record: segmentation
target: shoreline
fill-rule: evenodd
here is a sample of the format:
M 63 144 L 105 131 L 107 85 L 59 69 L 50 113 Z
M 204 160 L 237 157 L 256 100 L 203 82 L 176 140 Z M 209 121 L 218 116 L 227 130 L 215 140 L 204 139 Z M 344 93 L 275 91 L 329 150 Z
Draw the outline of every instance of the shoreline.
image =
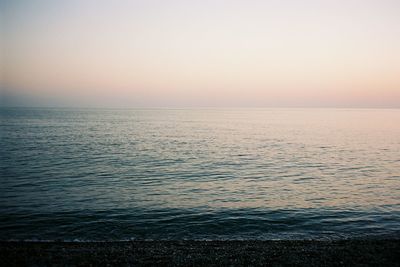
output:
M 400 239 L 375 239 L 355 240 L 347 239 L 326 241 L 322 240 L 273 240 L 267 241 L 255 240 L 221 241 L 191 241 L 187 240 L 181 241 L 93 241 L 89 242 L 81 241 L 77 242 L 49 241 L 45 242 L 39 241 L 0 241 L 0 262 L 5 266 L 46 266 L 50 265 L 77 266 L 96 266 L 100 265 L 123 266 L 149 266 L 153 265 L 174 266 L 263 266 L 267 265 L 278 266 L 400 266 Z

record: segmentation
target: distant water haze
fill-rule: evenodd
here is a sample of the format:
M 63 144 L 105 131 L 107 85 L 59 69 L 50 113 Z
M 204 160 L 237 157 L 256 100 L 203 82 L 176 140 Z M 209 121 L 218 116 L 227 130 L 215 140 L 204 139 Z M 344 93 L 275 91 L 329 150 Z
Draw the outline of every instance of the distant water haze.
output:
M 157 107 L 325 107 L 375 107 L 400 108 L 400 2 L 394 0 L 284 1 L 179 1 L 77 1 L 23 0 L 19 1 L 0 1 L 1 35 L 0 47 L 1 75 L 0 80 L 2 105 L 47 106 Z
M 152 109 L 140 110 L 1 109 L 1 134 L 0 239 L 84 239 L 88 240 L 155 239 L 324 239 L 376 237 L 380 238 L 400 236 L 400 109 L 378 109 Z

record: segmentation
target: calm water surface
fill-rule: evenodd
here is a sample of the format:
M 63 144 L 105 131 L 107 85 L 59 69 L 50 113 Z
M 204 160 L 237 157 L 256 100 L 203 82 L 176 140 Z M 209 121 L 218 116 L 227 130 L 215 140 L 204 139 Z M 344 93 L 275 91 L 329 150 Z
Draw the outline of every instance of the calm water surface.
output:
M 116 110 L 2 109 L 1 113 L 0 194 L 0 239 L 88 239 L 92 240 L 117 239 L 255 239 L 351 238 L 400 236 L 400 110 L 289 109 L 151 110 Z

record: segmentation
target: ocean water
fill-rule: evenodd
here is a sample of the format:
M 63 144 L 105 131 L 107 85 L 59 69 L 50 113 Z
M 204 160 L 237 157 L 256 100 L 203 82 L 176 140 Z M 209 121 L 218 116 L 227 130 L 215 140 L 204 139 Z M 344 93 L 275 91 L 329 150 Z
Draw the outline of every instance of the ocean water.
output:
M 90 110 L 46 109 L 2 109 L 0 129 L 1 139 L 0 168 L 0 239 L 67 240 L 186 239 L 323 239 L 400 237 L 400 110 L 370 109 L 230 109 Z

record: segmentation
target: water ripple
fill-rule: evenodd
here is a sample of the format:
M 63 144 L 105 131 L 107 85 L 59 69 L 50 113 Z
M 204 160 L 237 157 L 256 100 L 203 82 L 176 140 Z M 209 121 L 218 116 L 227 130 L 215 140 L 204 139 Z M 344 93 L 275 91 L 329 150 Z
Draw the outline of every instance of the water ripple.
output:
M 1 239 L 140 239 L 278 239 L 305 238 L 343 238 L 373 236 L 400 236 L 400 122 L 400 110 L 345 110 L 324 109 L 318 110 L 248 109 L 234 110 L 80 110 L 36 109 L 32 110 L 2 109 L 0 125 L 1 140 L 0 167 L 1 176 L 0 199 L 0 233 Z

